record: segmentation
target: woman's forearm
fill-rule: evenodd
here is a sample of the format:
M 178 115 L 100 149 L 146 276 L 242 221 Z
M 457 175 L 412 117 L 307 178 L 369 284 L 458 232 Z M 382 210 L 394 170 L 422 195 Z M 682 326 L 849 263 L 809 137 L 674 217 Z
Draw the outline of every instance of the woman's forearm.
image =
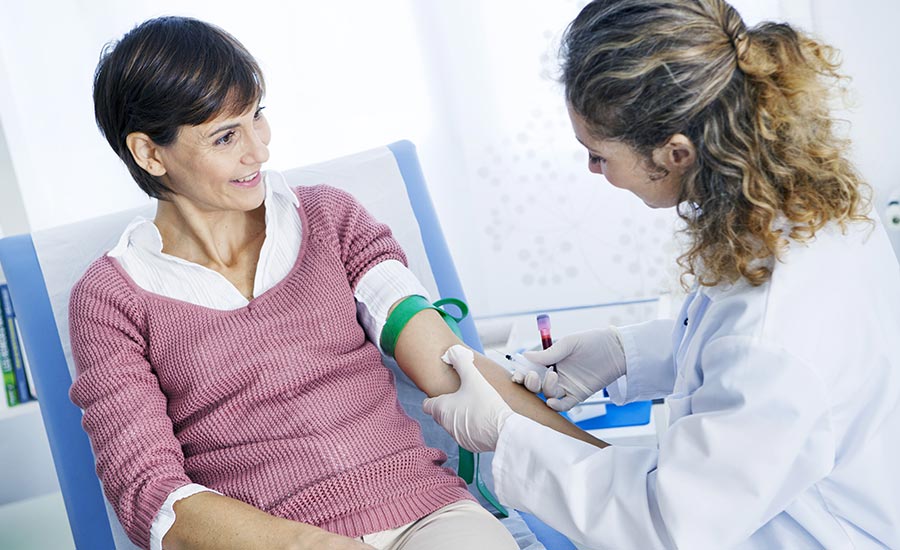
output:
M 602 448 L 609 445 L 576 426 L 547 405 L 533 393 L 522 386 L 513 382 L 509 372 L 501 366 L 482 355 L 475 353 L 475 364 L 481 373 L 515 412 L 564 434 Z
M 395 349 L 395 357 L 400 367 L 415 384 L 430 397 L 455 392 L 459 387 L 459 378 L 454 369 L 439 359 L 441 355 L 453 345 L 462 343 L 446 324 L 436 311 L 424 310 L 413 317 L 399 336 Z M 475 364 L 481 373 L 516 413 L 520 414 L 562 433 L 600 447 L 608 445 L 577 427 L 548 406 L 534 394 L 512 381 L 508 371 L 484 356 L 476 353 Z
M 335 536 L 314 526 L 272 516 L 244 502 L 211 492 L 204 491 L 177 501 L 174 506 L 176 520 L 163 539 L 163 550 L 265 550 L 269 549 L 298 550 L 324 547 L 318 542 L 323 538 Z

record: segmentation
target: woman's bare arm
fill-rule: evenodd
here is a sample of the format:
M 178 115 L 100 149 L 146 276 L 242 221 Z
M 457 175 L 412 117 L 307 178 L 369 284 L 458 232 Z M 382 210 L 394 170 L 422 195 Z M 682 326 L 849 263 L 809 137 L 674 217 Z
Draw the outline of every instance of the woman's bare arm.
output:
M 430 397 L 455 392 L 459 387 L 459 378 L 455 370 L 440 359 L 441 355 L 453 345 L 462 343 L 435 310 L 424 310 L 414 316 L 402 331 L 395 346 L 395 358 L 400 367 L 418 387 Z M 569 436 L 592 444 L 604 448 L 608 444 L 592 436 L 572 423 L 550 408 L 535 395 L 523 387 L 511 381 L 509 372 L 483 355 L 475 353 L 475 364 L 483 376 L 498 392 L 515 412 Z

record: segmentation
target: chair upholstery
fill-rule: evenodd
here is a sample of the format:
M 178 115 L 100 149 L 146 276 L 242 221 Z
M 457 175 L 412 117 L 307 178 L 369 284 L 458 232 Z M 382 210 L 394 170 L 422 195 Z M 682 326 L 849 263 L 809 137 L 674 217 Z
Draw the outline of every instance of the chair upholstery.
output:
M 90 549 L 134 549 L 103 495 L 94 470 L 94 458 L 86 435 L 80 426 L 81 412 L 67 399 L 73 371 L 68 326 L 68 305 L 70 289 L 91 262 L 113 247 L 127 224 L 137 215 L 153 217 L 155 203 L 144 207 L 26 235 L 0 239 L 0 261 L 6 275 L 20 323 L 63 496 L 77 548 Z M 388 224 L 409 258 L 410 268 L 434 297 L 465 298 L 425 185 L 413 144 L 404 141 L 316 165 L 285 171 L 284 175 L 291 186 L 327 184 L 350 191 L 378 219 Z M 455 467 L 458 454 L 455 442 L 421 411 L 422 393 L 388 360 L 387 365 L 394 370 L 400 399 L 407 411 L 422 424 L 427 444 L 443 449 L 450 458 L 450 467 Z M 542 548 L 517 514 L 505 521 L 523 548 Z M 465 342 L 475 349 L 482 349 L 471 316 L 459 324 Z

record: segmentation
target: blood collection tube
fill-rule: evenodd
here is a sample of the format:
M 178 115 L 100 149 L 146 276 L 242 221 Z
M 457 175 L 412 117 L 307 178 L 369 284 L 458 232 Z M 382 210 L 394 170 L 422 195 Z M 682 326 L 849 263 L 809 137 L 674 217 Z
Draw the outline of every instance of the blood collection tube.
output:
M 553 344 L 550 330 L 551 327 L 549 315 L 545 314 L 541 314 L 537 316 L 537 323 L 541 338 L 542 349 L 547 349 Z M 549 365 L 556 372 L 556 365 Z

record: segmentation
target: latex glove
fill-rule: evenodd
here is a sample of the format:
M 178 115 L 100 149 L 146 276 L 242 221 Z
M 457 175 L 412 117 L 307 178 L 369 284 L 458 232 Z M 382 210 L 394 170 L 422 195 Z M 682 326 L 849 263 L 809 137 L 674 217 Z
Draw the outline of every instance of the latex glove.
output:
M 617 379 L 626 374 L 626 363 L 624 351 L 618 332 L 613 326 L 605 329 L 597 329 L 565 336 L 545 350 L 525 352 L 525 357 L 532 362 L 544 365 L 556 365 L 556 373 L 548 368 L 542 380 L 541 389 L 547 399 L 547 405 L 558 411 L 566 411 L 609 385 Z
M 453 345 L 440 359 L 452 366 L 457 372 L 460 378 L 460 388 L 455 392 L 423 400 L 423 411 L 430 415 L 464 448 L 473 452 L 482 452 L 493 451 L 496 447 L 500 432 L 507 419 L 513 414 L 512 410 L 495 390 L 484 378 L 474 365 L 474 353 L 463 345 Z
M 538 393 L 542 392 L 542 388 L 543 378 L 549 369 L 544 365 L 532 362 L 522 355 L 517 353 L 512 356 L 511 361 L 515 369 L 511 378 L 513 382 L 523 385 L 530 391 L 534 393 Z

